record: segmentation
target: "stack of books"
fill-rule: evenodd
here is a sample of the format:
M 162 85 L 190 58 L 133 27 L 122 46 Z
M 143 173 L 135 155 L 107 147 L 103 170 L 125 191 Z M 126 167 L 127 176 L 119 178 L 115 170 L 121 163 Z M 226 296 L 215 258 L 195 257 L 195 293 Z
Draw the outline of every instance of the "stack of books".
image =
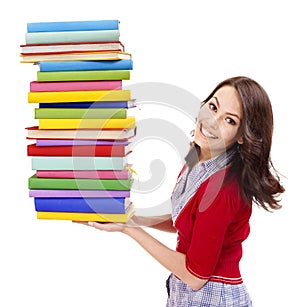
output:
M 124 46 L 119 40 L 119 20 L 97 20 L 95 21 L 45 22 L 27 24 L 26 44 L 21 46 L 21 63 L 32 63 L 39 66 L 36 79 L 30 83 L 30 90 L 28 94 L 28 103 L 38 104 L 34 111 L 34 117 L 38 122 L 37 126 L 27 128 L 27 139 L 35 142 L 27 145 L 27 155 L 31 157 L 32 169 L 36 172 L 28 179 L 29 196 L 33 197 L 38 219 L 110 222 L 128 222 L 135 212 L 130 197 L 130 190 L 133 183 L 132 173 L 128 158 L 131 152 L 132 140 L 136 134 L 136 118 L 128 115 L 128 110 L 136 105 L 130 91 L 123 88 L 123 80 L 129 80 L 132 67 L 131 54 L 124 52 Z

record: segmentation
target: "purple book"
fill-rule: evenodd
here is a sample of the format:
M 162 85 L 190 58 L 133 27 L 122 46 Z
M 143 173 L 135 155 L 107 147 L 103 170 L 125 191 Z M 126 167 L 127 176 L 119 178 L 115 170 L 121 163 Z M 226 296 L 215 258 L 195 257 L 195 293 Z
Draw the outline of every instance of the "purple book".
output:
M 86 145 L 90 146 L 103 145 L 127 145 L 130 143 L 126 140 L 116 140 L 112 141 L 92 140 L 59 140 L 53 139 L 55 140 L 48 140 L 44 139 L 38 140 L 37 138 L 36 142 L 36 146 L 75 146 Z
M 39 197 L 54 198 L 52 197 L 61 198 L 65 197 L 68 198 L 80 198 L 111 197 L 115 198 L 118 197 L 123 197 L 127 198 L 131 195 L 129 190 L 76 190 L 29 190 L 29 196 L 32 197 Z

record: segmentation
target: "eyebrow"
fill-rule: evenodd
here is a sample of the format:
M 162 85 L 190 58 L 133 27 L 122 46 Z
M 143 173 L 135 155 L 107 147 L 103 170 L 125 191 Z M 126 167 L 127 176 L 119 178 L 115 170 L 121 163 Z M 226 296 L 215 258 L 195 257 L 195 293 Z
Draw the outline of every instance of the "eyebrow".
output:
M 226 112 L 227 114 L 235 117 L 239 119 L 240 120 L 241 120 L 239 116 L 236 114 L 228 112 Z M 216 101 L 219 108 L 220 106 L 220 104 L 218 98 L 215 96 L 211 97 L 214 98 Z

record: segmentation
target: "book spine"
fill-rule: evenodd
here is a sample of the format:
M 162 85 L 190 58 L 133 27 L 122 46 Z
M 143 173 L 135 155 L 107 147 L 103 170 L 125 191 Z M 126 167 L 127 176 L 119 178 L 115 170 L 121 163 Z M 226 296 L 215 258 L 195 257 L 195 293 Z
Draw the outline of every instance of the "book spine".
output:
M 127 180 L 111 179 L 98 179 L 66 178 L 39 178 L 34 175 L 28 179 L 28 189 L 56 189 L 85 190 L 130 190 L 132 182 L 131 178 Z
M 51 107 L 58 108 L 127 108 L 127 109 L 135 106 L 135 104 L 131 101 L 112 101 L 110 102 L 104 101 L 102 102 L 81 102 L 61 103 L 51 103 Z M 49 103 L 39 103 L 39 108 L 49 108 Z
M 99 109 L 95 108 L 34 108 L 34 118 L 37 119 L 43 119 L 41 118 L 47 119 L 62 118 L 60 119 L 73 118 L 116 118 L 125 119 L 127 116 L 127 109 L 107 108 L 103 108 Z
M 107 90 L 122 89 L 122 80 L 118 80 L 112 81 L 108 80 L 106 81 L 82 81 L 58 82 L 60 81 L 54 82 L 40 82 L 34 81 L 30 82 L 30 92 L 50 92 L 54 91 L 58 92 L 63 91 L 90 91 Z
M 75 140 L 77 139 L 71 140 L 61 140 L 58 139 L 54 140 L 36 140 L 36 146 L 87 146 L 108 145 L 121 145 L 126 146 L 130 144 L 128 140 L 111 140 L 113 141 L 107 140 Z
M 89 156 L 118 157 L 125 157 L 125 146 L 108 146 L 104 145 L 96 146 L 54 146 L 48 147 L 39 146 L 39 147 L 34 144 L 29 144 L 31 145 L 27 145 L 27 155 L 30 156 L 85 156 Z
M 30 189 L 29 192 L 29 197 L 40 197 L 55 198 L 59 197 L 60 198 L 64 197 L 69 198 L 93 198 L 98 197 L 96 198 L 105 197 L 122 197 L 129 198 L 130 196 L 130 191 L 128 190 L 67 190 L 61 189 L 63 190 L 47 189 Z
M 45 72 L 37 71 L 37 81 L 41 82 L 64 81 L 79 81 L 102 80 L 130 80 L 130 70 L 96 70 L 94 71 L 74 71 L 52 72 Z
M 30 32 L 25 34 L 25 40 L 26 44 L 52 44 L 56 43 L 79 42 L 108 42 L 119 41 L 120 35 L 119 30 L 97 30 L 93 31 L 73 31 L 51 32 Z
M 85 119 L 86 118 L 78 119 L 74 118 L 58 119 L 39 119 L 39 129 L 130 129 L 136 127 L 135 117 L 128 117 L 123 119 L 122 118 L 100 119 L 95 119 L 91 118 Z
M 93 213 L 63 212 L 39 212 L 38 210 L 37 215 L 37 219 L 63 220 L 82 221 L 86 222 L 90 221 L 101 222 L 111 222 L 120 223 L 125 222 L 126 224 L 131 217 L 133 213 L 129 214 L 107 214 Z
M 119 170 L 123 169 L 126 165 L 124 157 L 71 157 L 37 156 L 32 156 L 31 159 L 32 170 Z
M 109 91 L 105 90 L 99 91 L 78 91 L 56 92 L 28 92 L 28 103 L 51 103 L 60 102 L 64 103 L 69 102 L 84 102 L 107 101 L 127 101 L 131 99 L 131 90 L 113 90 Z
M 93 70 L 133 70 L 133 64 L 132 59 L 125 59 L 124 60 L 120 60 L 86 61 L 82 61 L 48 62 L 40 62 L 40 71 L 48 72 L 51 71 L 70 71 Z
M 108 197 L 104 198 L 44 198 L 35 198 L 34 201 L 36 211 L 62 212 L 71 212 L 102 213 L 121 213 L 125 214 L 126 210 L 125 203 L 125 198 L 111 198 Z
M 37 22 L 27 23 L 27 32 L 31 33 L 32 32 L 49 32 L 72 31 L 80 31 L 103 30 L 119 30 L 119 20 L 92 20 L 90 21 L 74 21 L 52 22 Z

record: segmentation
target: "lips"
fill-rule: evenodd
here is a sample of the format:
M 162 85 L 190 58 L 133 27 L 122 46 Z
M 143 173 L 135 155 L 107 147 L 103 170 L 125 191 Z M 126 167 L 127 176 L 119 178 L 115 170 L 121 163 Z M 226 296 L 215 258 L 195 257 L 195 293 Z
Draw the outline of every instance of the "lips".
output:
M 199 128 L 202 135 L 203 136 L 208 139 L 217 139 L 217 136 L 216 136 L 206 129 L 206 127 L 205 129 L 201 123 Z

